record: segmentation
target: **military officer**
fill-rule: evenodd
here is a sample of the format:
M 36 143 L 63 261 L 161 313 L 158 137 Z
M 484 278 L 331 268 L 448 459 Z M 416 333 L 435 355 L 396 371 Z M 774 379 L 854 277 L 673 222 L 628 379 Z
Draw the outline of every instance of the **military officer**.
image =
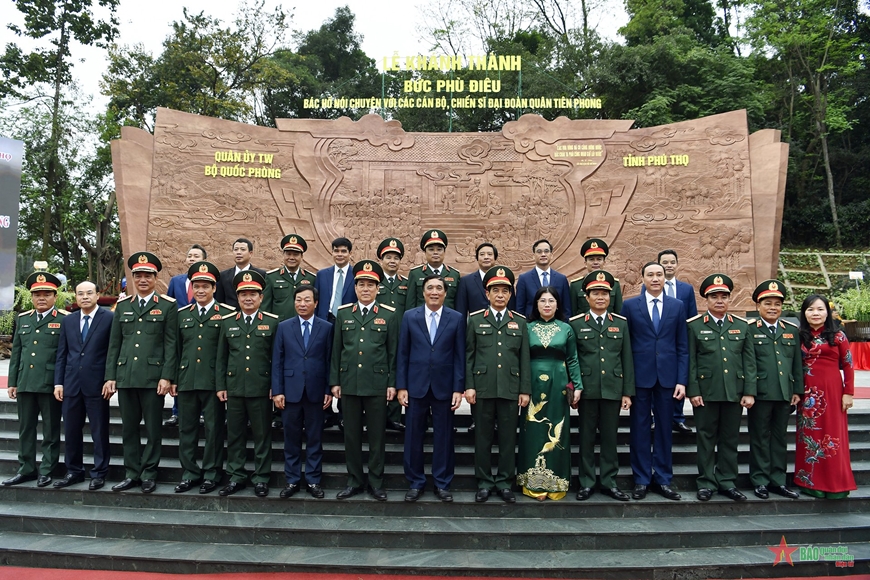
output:
M 8 395 L 10 399 L 16 399 L 19 422 L 19 468 L 16 475 L 2 482 L 5 487 L 36 479 L 38 488 L 47 486 L 52 482 L 51 473 L 59 461 L 62 404 L 54 397 L 54 371 L 56 354 L 61 332 L 61 321 L 66 312 L 55 308 L 57 289 L 61 284 L 57 277 L 47 272 L 36 271 L 27 278 L 26 285 L 31 292 L 34 309 L 19 314 L 14 336 L 9 366 L 8 383 Z M 38 467 L 36 461 L 37 425 L 41 414 L 42 420 L 42 459 Z
M 511 489 L 511 483 L 516 477 L 516 445 L 518 421 L 518 407 L 528 406 L 531 389 L 529 338 L 525 317 L 508 309 L 515 281 L 513 272 L 505 266 L 494 266 L 486 272 L 483 281 L 489 307 L 469 314 L 466 335 L 466 400 L 471 406 L 476 427 L 474 431 L 475 445 L 475 472 L 478 488 L 475 501 L 486 502 L 493 489 L 506 503 L 514 503 L 516 499 Z M 496 477 L 492 475 L 492 444 L 497 429 L 498 436 L 498 462 Z
M 214 293 L 220 278 L 220 271 L 214 264 L 204 261 L 198 261 L 191 265 L 187 274 L 192 289 L 194 302 L 180 309 L 178 316 L 178 380 L 173 389 L 177 395 L 179 410 L 179 458 L 184 471 L 181 482 L 174 488 L 176 493 L 185 492 L 201 482 L 200 493 L 208 493 L 216 489 L 224 462 L 225 416 L 225 405 L 218 399 L 214 372 L 222 316 L 234 312 L 234 308 L 214 301 Z M 203 415 L 205 439 L 203 453 L 202 468 L 197 464 L 196 453 L 199 442 L 199 416 Z
M 777 280 L 767 280 L 758 285 L 752 296 L 758 307 L 760 319 L 750 322 L 751 339 L 754 345 L 758 379 L 755 403 L 748 411 L 748 423 L 750 439 L 750 478 L 756 496 L 767 500 L 770 492 L 792 499 L 798 499 L 798 493 L 786 487 L 787 446 L 786 439 L 791 406 L 798 404 L 804 391 L 801 345 L 797 325 L 780 318 L 784 298 L 782 281 Z
M 588 272 L 604 269 L 609 250 L 608 245 L 602 239 L 590 238 L 581 247 L 581 254 L 585 261 Z M 589 303 L 584 288 L 585 277 L 580 276 L 571 281 L 570 288 L 572 311 L 579 314 L 589 312 Z M 619 280 L 614 278 L 610 302 L 609 311 L 616 314 L 621 312 L 623 300 Z
M 284 266 L 268 271 L 265 276 L 266 284 L 263 292 L 262 309 L 277 315 L 281 321 L 291 318 L 296 315 L 294 305 L 295 291 L 297 287 L 304 285 L 314 285 L 315 279 L 315 274 L 302 268 L 303 255 L 307 250 L 307 243 L 302 236 L 292 233 L 283 237 L 280 244 L 283 254 Z
M 128 268 L 132 271 L 134 292 L 117 302 L 113 319 L 106 365 L 106 395 L 118 392 L 121 415 L 125 479 L 113 487 L 112 491 L 123 491 L 141 485 L 143 493 L 152 493 L 156 488 L 156 479 L 162 444 L 161 425 L 164 396 L 169 393 L 177 372 L 177 305 L 175 299 L 155 292 L 157 275 L 163 266 L 157 256 L 149 252 L 137 252 L 128 257 Z M 141 447 L 140 425 L 144 417 L 147 443 Z
M 404 247 L 402 241 L 396 238 L 387 238 L 380 243 L 378 250 L 378 258 L 384 274 L 378 290 L 377 300 L 380 304 L 392 306 L 395 310 L 395 316 L 400 323 L 404 313 L 407 296 L 408 286 L 407 278 L 399 274 L 399 267 L 404 255 Z M 396 397 L 387 402 L 386 428 L 388 429 L 402 432 L 406 429 L 402 419 L 402 408 Z
M 267 497 L 271 466 L 271 360 L 274 335 L 279 321 L 277 315 L 261 310 L 264 277 L 255 270 L 239 271 L 232 281 L 239 301 L 240 311 L 222 316 L 216 363 L 216 386 L 218 399 L 227 403 L 227 471 L 231 481 L 218 493 L 222 496 L 229 496 L 245 488 L 249 476 L 245 468 L 248 421 L 252 432 L 254 452 L 254 471 L 251 477 L 257 497 Z
M 618 488 L 616 478 L 618 470 L 617 437 L 620 409 L 628 410 L 635 392 L 634 369 L 628 325 L 625 318 L 608 310 L 616 280 L 610 273 L 602 270 L 594 270 L 583 279 L 583 293 L 589 303 L 589 311 L 575 315 L 570 320 L 576 339 L 578 356 L 583 376 L 583 394 L 578 404 L 580 424 L 579 490 L 576 497 L 582 502 L 592 495 L 596 480 L 594 454 L 596 430 L 600 432 L 600 489 L 602 493 L 620 501 L 629 501 L 629 496 Z
M 410 270 L 408 278 L 408 288 L 405 307 L 406 311 L 424 304 L 423 287 L 423 280 L 428 276 L 434 274 L 440 276 L 444 281 L 447 291 L 444 306 L 453 309 L 457 292 L 460 275 L 459 271 L 444 264 L 444 260 L 448 241 L 446 234 L 442 230 L 432 229 L 426 231 L 421 238 L 420 247 L 425 253 L 427 263 L 416 266 Z
M 362 492 L 364 488 L 362 442 L 364 421 L 367 434 L 369 450 L 368 471 L 368 491 L 377 501 L 386 501 L 387 497 L 383 482 L 385 447 L 386 402 L 395 399 L 396 357 L 400 322 L 393 307 L 375 301 L 385 273 L 379 264 L 371 260 L 361 260 L 353 266 L 354 283 L 357 302 L 340 307 L 335 324 L 329 381 L 333 395 L 343 401 L 346 464 L 348 473 L 348 486 L 337 494 L 337 499 L 346 499 Z
M 707 311 L 688 320 L 688 334 L 690 371 L 687 395 L 693 405 L 697 430 L 698 500 L 708 501 L 715 490 L 736 502 L 747 499 L 736 487 L 739 431 L 743 407 L 752 408 L 756 392 L 756 361 L 750 326 L 745 319 L 727 313 L 734 282 L 727 275 L 716 273 L 702 280 L 699 290 L 700 295 L 706 299 Z

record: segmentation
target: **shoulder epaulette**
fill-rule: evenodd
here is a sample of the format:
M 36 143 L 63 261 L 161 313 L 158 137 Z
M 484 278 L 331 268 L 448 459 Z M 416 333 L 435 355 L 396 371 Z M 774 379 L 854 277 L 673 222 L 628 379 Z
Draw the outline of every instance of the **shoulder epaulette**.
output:
M 619 282 L 619 278 L 614 277 L 614 281 L 617 282 Z
M 610 315 L 619 319 L 623 320 L 627 320 L 625 316 L 611 312 Z
M 750 319 L 746 319 L 746 322 L 751 325 L 756 323 L 757 321 L 757 319 L 753 318 L 748 318 Z
M 408 279 L 406 276 L 403 276 L 400 274 L 399 273 L 398 278 L 400 281 L 404 281 Z
M 587 316 L 586 315 L 586 313 L 582 313 L 573 316 L 569 318 L 569 321 L 573 321 L 579 318 Z
M 70 314 L 70 312 L 66 310 L 62 309 L 57 309 L 57 312 L 62 315 L 65 316 Z
M 18 315 L 19 317 L 32 314 L 34 311 L 34 309 L 32 309 L 25 312 L 23 312 Z
M 688 319 L 687 319 L 686 323 L 691 322 L 703 316 L 703 313 L 700 313 L 695 316 Z
M 526 316 L 514 310 L 511 310 L 511 312 L 512 312 L 518 316 L 524 319 L 526 319 Z
M 354 302 L 339 306 L 338 310 L 341 310 L 349 307 L 353 307 L 356 303 Z
M 790 325 L 796 328 L 799 328 L 799 325 L 787 320 L 781 319 L 779 320 L 784 323 Z
M 232 306 L 225 303 L 219 303 L 222 307 L 226 308 L 232 312 L 236 312 L 236 308 Z
M 178 309 L 179 312 L 190 309 L 194 306 L 194 303 L 191 303 L 187 305 Z
M 732 314 L 731 315 L 732 317 L 736 319 L 740 320 L 746 323 L 749 323 L 749 321 L 745 318 Z
M 280 317 L 277 315 L 269 312 L 261 311 L 265 316 L 268 316 L 275 319 L 279 319 Z
M 570 283 L 572 283 L 584 280 L 585 277 L 582 276 L 571 280 Z
M 467 316 L 471 316 L 479 314 L 485 311 L 487 309 L 485 308 L 483 309 L 481 309 L 474 312 L 470 312 Z
M 276 267 L 276 268 L 269 270 L 265 273 L 270 274 L 276 272 L 279 270 L 280 270 L 281 267 Z
M 133 295 L 131 293 L 130 295 L 124 296 L 124 297 L 117 300 L 116 303 L 119 303 L 128 300 L 132 299 Z
M 221 319 L 223 320 L 228 318 L 233 317 L 237 315 L 235 312 L 233 312 L 222 316 Z
M 421 264 L 410 268 L 409 272 L 419 268 L 421 268 L 425 267 L 425 264 Z
M 379 303 L 379 307 L 383 308 L 389 310 L 387 311 L 395 312 L 396 308 L 392 306 L 381 303 Z
M 160 298 L 161 297 L 172 302 L 176 302 L 177 301 L 176 299 L 165 294 L 160 294 Z

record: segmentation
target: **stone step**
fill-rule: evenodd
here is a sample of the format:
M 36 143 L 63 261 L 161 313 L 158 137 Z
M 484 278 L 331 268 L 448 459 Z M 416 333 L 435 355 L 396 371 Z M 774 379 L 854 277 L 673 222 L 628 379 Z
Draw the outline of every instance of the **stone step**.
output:
M 748 576 L 823 576 L 843 573 L 833 561 L 801 562 L 795 557 L 795 566 L 771 566 L 774 556 L 768 546 L 722 546 L 715 548 L 629 549 L 624 546 L 615 549 L 549 550 L 525 538 L 524 544 L 537 546 L 535 550 L 452 550 L 433 548 L 408 549 L 404 545 L 381 548 L 286 546 L 255 544 L 221 544 L 186 541 L 170 541 L 59 535 L 4 531 L 0 535 L 0 554 L 5 565 L 19 566 L 185 573 L 277 572 L 346 573 L 479 576 L 552 577 L 662 578 L 738 578 Z M 854 560 L 849 574 L 870 573 L 870 542 L 839 543 Z

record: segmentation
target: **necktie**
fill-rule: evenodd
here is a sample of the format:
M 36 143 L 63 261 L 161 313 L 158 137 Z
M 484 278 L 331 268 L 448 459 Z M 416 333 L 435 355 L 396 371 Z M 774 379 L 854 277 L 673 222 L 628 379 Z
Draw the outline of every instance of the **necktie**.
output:
M 388 277 L 388 284 L 391 285 L 393 284 L 393 279 L 394 281 L 393 277 Z
M 549 286 L 549 276 L 548 272 L 543 272 L 542 275 L 542 286 L 547 287 L 545 286 Z
M 659 329 L 660 319 L 660 315 L 657 304 L 659 301 L 659 299 L 655 298 L 653 299 L 652 318 L 652 322 L 655 330 L 657 333 Z
M 602 327 L 603 325 L 603 317 L 599 316 L 596 316 L 596 321 L 599 327 Z
M 434 343 L 437 330 L 437 320 L 436 313 L 432 312 L 430 315 L 430 330 L 429 328 L 430 334 L 430 343 Z
M 83 318 L 84 322 L 81 333 L 83 343 L 86 339 L 89 329 L 89 322 L 90 316 L 86 314 Z
M 439 269 L 435 269 L 433 270 L 435 274 L 439 276 L 441 275 L 441 272 L 440 267 Z
M 249 328 L 251 326 L 252 320 L 252 316 L 250 315 L 246 315 L 245 318 L 246 324 Z
M 37 323 L 39 323 L 42 321 L 43 315 L 42 313 L 37 313 Z
M 200 314 L 201 318 L 205 316 L 206 311 L 205 307 L 201 307 L 200 310 Z
M 192 285 L 188 279 L 186 286 L 187 284 L 187 295 L 188 303 L 191 303 L 193 300 L 193 294 Z
M 296 273 L 291 273 L 291 279 L 294 284 L 295 284 L 296 280 Z
M 502 316 L 501 312 L 497 312 L 495 317 L 497 325 L 501 323 Z
M 721 320 L 717 320 L 717 324 L 720 329 L 721 330 L 723 326 L 723 321 Z
M 776 326 L 771 325 L 771 326 L 768 327 L 771 334 L 775 336 L 776 332 Z
M 310 322 L 306 320 L 303 323 L 303 344 L 305 349 L 307 350 L 309 342 L 310 334 L 309 325 L 310 327 Z
M 145 307 L 145 299 L 141 298 L 140 297 L 139 303 L 140 309 L 144 309 Z
M 331 311 L 334 317 L 337 316 L 337 310 L 341 303 L 341 297 L 343 293 L 344 279 L 344 275 L 343 270 L 339 269 L 338 276 L 335 289 Z
M 666 289 L 666 295 L 670 297 L 676 298 L 673 283 L 672 281 L 667 281 L 666 284 L 667 288 Z
M 362 317 L 364 318 L 367 316 L 368 312 L 368 307 L 363 307 L 362 310 Z

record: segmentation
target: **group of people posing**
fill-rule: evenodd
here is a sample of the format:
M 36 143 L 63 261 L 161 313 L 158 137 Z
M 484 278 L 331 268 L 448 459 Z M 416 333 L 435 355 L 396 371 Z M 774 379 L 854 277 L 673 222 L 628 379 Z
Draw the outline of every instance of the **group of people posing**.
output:
M 121 414 L 125 478 L 111 489 L 155 491 L 160 455 L 164 395 L 177 396 L 180 460 L 184 475 L 174 490 L 231 495 L 252 484 L 257 497 L 269 495 L 272 428 L 283 426 L 285 486 L 279 496 L 289 498 L 301 490 L 322 499 L 322 430 L 338 422 L 344 433 L 347 485 L 335 497 L 343 500 L 365 492 L 381 502 L 388 498 L 384 483 L 385 432 L 388 427 L 404 431 L 405 501 L 417 501 L 428 487 L 424 467 L 424 436 L 431 424 L 433 492 L 440 501 L 451 502 L 454 471 L 454 413 L 465 399 L 472 409 L 478 503 L 496 493 L 504 502 L 516 502 L 513 487 L 538 500 L 564 498 L 571 484 L 570 410 L 579 413 L 579 501 L 599 492 L 620 501 L 643 499 L 649 490 L 673 501 L 682 497 L 672 486 L 672 432 L 692 434 L 683 413 L 685 398 L 690 400 L 697 429 L 697 498 L 707 502 L 716 492 L 738 502 L 747 498 L 737 487 L 739 430 L 744 407 L 748 412 L 751 481 L 756 496 L 766 500 L 772 492 L 795 500 L 800 494 L 786 486 L 788 422 L 794 406 L 798 408 L 794 485 L 814 497 L 838 498 L 856 488 L 849 459 L 846 413 L 852 405 L 853 371 L 846 337 L 835 326 L 825 297 L 809 295 L 801 307 L 799 327 L 781 318 L 784 284 L 766 279 L 753 292 L 760 317 L 747 320 L 728 311 L 734 282 L 724 273 L 709 274 L 697 287 L 706 311 L 698 314 L 694 287 L 677 279 L 677 252 L 667 249 L 643 266 L 641 295 L 624 301 L 618 280 L 605 269 L 609 246 L 601 239 L 588 239 L 581 248 L 589 274 L 571 281 L 551 267 L 552 245 L 545 239 L 533 243 L 535 267 L 519 277 L 498 262 L 498 249 L 486 242 L 476 248 L 478 271 L 464 276 L 443 262 L 449 239 L 442 230 L 426 230 L 419 243 L 427 261 L 403 276 L 397 271 L 405 249 L 396 237 L 382 240 L 375 258 L 351 262 L 352 242 L 343 237 L 332 241 L 334 266 L 312 274 L 301 267 L 308 243 L 296 233 L 280 240 L 285 264 L 267 273 L 250 265 L 253 243 L 241 237 L 232 244 L 236 266 L 220 272 L 199 245 L 188 252 L 188 272 L 171 279 L 168 296 L 155 292 L 161 261 L 150 252 L 136 252 L 128 258 L 134 289 L 110 311 L 98 308 L 96 287 L 88 281 L 76 286 L 77 311 L 70 315 L 54 306 L 59 280 L 49 272 L 36 272 L 27 279 L 35 308 L 18 316 L 8 380 L 9 396 L 18 400 L 20 435 L 19 471 L 4 486 L 34 480 L 46 487 L 59 460 L 61 415 L 64 420 L 66 475 L 53 483 L 60 488 L 85 481 L 82 432 L 87 418 L 95 450 L 89 489 L 103 488 L 109 464 L 108 402 L 117 392 Z M 630 411 L 630 460 L 635 487 L 627 493 L 618 487 L 617 431 L 621 411 Z M 43 416 L 42 461 L 37 465 L 37 422 Z M 253 472 L 246 469 L 248 440 L 253 444 Z M 363 439 L 368 443 L 368 465 L 363 466 Z M 595 456 L 596 433 L 600 444 L 597 476 Z

